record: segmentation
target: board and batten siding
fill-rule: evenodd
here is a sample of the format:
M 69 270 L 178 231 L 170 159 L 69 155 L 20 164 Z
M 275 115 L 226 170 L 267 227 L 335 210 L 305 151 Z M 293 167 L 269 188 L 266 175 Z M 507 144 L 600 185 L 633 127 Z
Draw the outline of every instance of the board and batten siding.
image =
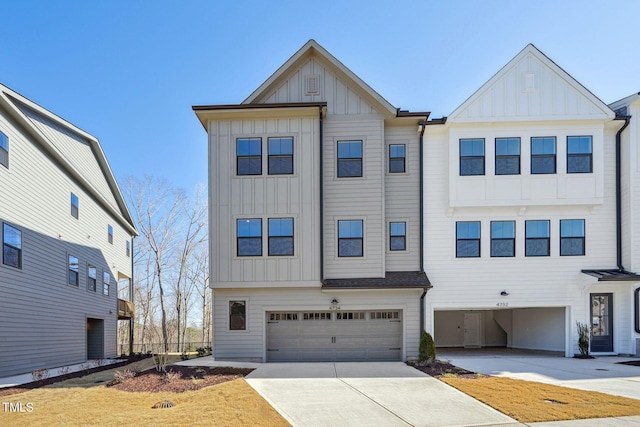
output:
M 420 177 L 420 152 L 419 141 L 416 126 L 385 127 L 385 168 L 384 190 L 386 223 L 384 224 L 385 244 L 385 261 L 386 271 L 418 271 L 420 267 Z M 406 251 L 390 251 L 389 238 L 389 222 L 406 222 Z M 388 173 L 389 149 L 390 144 L 404 144 L 406 152 L 405 173 Z
M 222 360 L 226 359 L 260 361 L 265 362 L 266 353 L 265 345 L 266 337 L 266 313 L 272 311 L 327 311 L 331 306 L 330 301 L 335 296 L 340 300 L 340 311 L 360 310 L 403 309 L 403 360 L 416 359 L 418 355 L 420 314 L 419 310 L 421 290 L 339 291 L 332 293 L 322 292 L 318 289 L 214 289 L 213 308 L 214 324 L 213 357 Z M 246 300 L 247 308 L 247 329 L 243 331 L 229 331 L 229 301 Z
M 119 275 L 131 277 L 131 258 L 126 256 L 125 241 L 132 239 L 126 230 L 52 160 L 39 145 L 2 112 L 0 112 L 0 130 L 9 137 L 9 169 L 0 166 L 0 199 L 4 201 L 0 206 L 0 223 L 6 222 L 22 231 L 22 269 L 16 269 L 0 264 L 0 286 L 3 296 L 0 300 L 0 376 L 22 373 L 41 368 L 50 368 L 84 362 L 86 358 L 87 318 L 103 319 L 104 323 L 104 357 L 116 357 L 117 309 L 117 281 Z M 79 287 L 68 285 L 67 260 L 69 254 L 79 259 Z M 87 264 L 97 267 L 97 288 L 95 293 L 87 290 Z M 72 217 L 70 211 L 70 197 L 71 191 L 79 197 L 79 219 Z M 102 296 L 102 278 L 104 270 L 110 273 L 110 295 Z M 114 244 L 107 243 L 107 225 L 114 228 Z
M 214 287 L 241 286 L 246 287 L 272 286 L 276 283 L 288 286 L 318 286 L 320 279 L 319 258 L 319 203 L 319 118 L 303 118 L 210 121 L 208 125 L 210 165 L 210 238 L 212 283 Z M 268 175 L 267 137 L 292 136 L 294 141 L 294 173 L 290 175 Z M 262 218 L 263 255 L 259 257 L 237 257 L 236 220 L 242 218 Z M 262 174 L 255 176 L 236 176 L 236 139 L 245 137 L 262 137 Z M 294 218 L 294 256 L 268 256 L 268 218 Z
M 256 103 L 279 103 L 327 101 L 327 116 L 335 115 L 340 116 L 376 115 L 376 111 L 372 104 L 363 96 L 362 89 L 351 85 L 335 68 L 324 61 L 314 58 L 311 58 L 298 68 L 291 71 L 284 81 L 275 89 L 256 100 Z M 317 94 L 307 94 L 306 89 L 306 80 L 310 76 L 318 76 L 319 89 Z
M 601 131 L 602 138 L 594 136 L 594 141 L 601 141 L 602 148 L 597 151 L 601 159 L 594 159 L 594 164 L 600 162 L 602 166 L 594 170 L 593 179 L 602 182 L 601 198 L 588 206 L 565 199 L 564 204 L 539 206 L 536 199 L 528 201 L 516 197 L 508 206 L 500 200 L 490 204 L 481 201 L 477 205 L 453 206 L 446 186 L 436 185 L 444 175 L 455 181 L 475 178 L 482 185 L 484 181 L 502 179 L 491 174 L 475 177 L 458 177 L 458 161 L 451 162 L 451 144 L 457 145 L 458 131 L 453 139 L 445 126 L 427 127 L 425 163 L 425 256 L 426 270 L 434 287 L 428 294 L 427 330 L 433 330 L 433 311 L 440 309 L 494 309 L 505 303 L 511 308 L 540 307 L 570 307 L 569 337 L 574 352 L 578 352 L 575 320 L 588 321 L 588 308 L 587 297 L 590 289 L 599 289 L 595 279 L 581 273 L 582 269 L 615 267 L 615 138 L 612 130 Z M 560 219 L 584 219 L 586 230 L 586 256 L 559 256 L 559 223 Z M 526 220 L 551 220 L 550 257 L 524 257 L 525 225 Z M 490 257 L 490 221 L 514 220 L 516 224 L 516 256 L 507 258 Z M 481 221 L 481 258 L 456 258 L 456 221 Z M 595 129 L 591 125 L 586 125 L 582 131 L 569 122 L 565 134 L 587 134 Z M 539 123 L 540 128 L 549 129 L 550 136 L 560 132 L 558 123 Z M 511 136 L 521 136 L 514 127 L 509 130 Z M 480 126 L 476 134 L 483 137 L 485 129 Z M 493 155 L 486 155 L 486 164 L 493 162 Z M 499 295 L 504 289 L 510 294 L 507 298 Z M 529 161 L 528 156 L 521 155 L 522 164 Z M 524 180 L 529 177 L 518 175 L 516 180 Z M 493 141 L 493 132 L 488 140 Z M 559 158 L 559 163 L 566 160 Z M 458 183 L 449 184 L 455 187 Z
M 384 123 L 382 119 L 374 120 L 357 120 L 326 120 L 324 130 L 324 248 L 325 278 L 349 278 L 384 277 L 385 267 L 385 240 L 384 161 Z M 363 150 L 363 177 L 337 178 L 337 142 L 361 139 Z M 338 257 L 338 220 L 363 220 L 363 257 Z

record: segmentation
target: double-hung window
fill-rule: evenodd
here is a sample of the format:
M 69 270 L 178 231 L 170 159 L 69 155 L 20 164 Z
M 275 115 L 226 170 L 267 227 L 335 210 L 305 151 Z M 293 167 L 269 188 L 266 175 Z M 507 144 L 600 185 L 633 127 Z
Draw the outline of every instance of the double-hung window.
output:
M 3 225 L 3 257 L 2 261 L 4 265 L 20 269 L 22 268 L 22 232 L 19 230 L 5 223 Z
M 79 218 L 79 201 L 78 196 L 73 193 L 71 193 L 71 215 L 77 219 Z
M 520 174 L 520 138 L 495 138 L 495 175 L 516 175 Z
M 68 254 L 68 285 L 79 286 L 79 262 L 77 257 Z
M 515 257 L 515 221 L 491 221 L 491 257 Z
M 97 268 L 91 265 L 88 265 L 87 271 L 88 277 L 87 288 L 89 291 L 96 292 L 97 276 Z
M 8 169 L 9 153 L 8 138 L 4 133 L 0 131 L 0 165 L 2 165 Z
M 525 256 L 550 256 L 550 220 L 531 220 L 529 221 L 525 221 Z
M 268 252 L 269 256 L 290 256 L 294 255 L 294 241 L 293 218 L 270 218 L 268 221 L 269 234 L 268 239 Z
M 456 257 L 460 258 L 473 257 L 480 257 L 480 244 L 481 240 L 480 221 L 462 221 L 460 222 L 456 222 Z
M 293 174 L 293 137 L 270 137 L 268 140 L 268 175 Z
M 389 144 L 389 173 L 402 173 L 406 172 L 406 146 L 403 144 Z
M 262 138 L 238 138 L 236 142 L 237 154 L 237 175 L 262 175 Z
M 531 137 L 531 174 L 556 174 L 556 137 Z
M 262 219 L 248 219 L 237 219 L 237 256 L 262 256 Z
M 105 271 L 104 273 L 103 271 L 103 293 L 104 297 L 109 295 L 109 290 L 111 278 L 111 276 L 109 272 Z
M 126 243 L 126 256 L 129 257 L 130 257 L 131 249 L 131 244 L 129 240 L 127 240 Z
M 390 251 L 406 251 L 406 222 L 389 222 L 389 233 Z
M 113 244 L 113 227 L 110 225 L 108 225 L 108 242 L 111 244 Z
M 575 220 L 560 220 L 560 255 L 564 256 L 585 255 L 585 221 L 582 219 L 577 219 Z
M 338 220 L 338 257 L 363 257 L 363 220 Z
M 485 142 L 484 138 L 474 138 L 472 139 L 460 139 L 459 143 L 460 157 L 460 176 L 464 176 L 485 175 Z
M 592 173 L 592 136 L 567 136 L 567 173 Z
M 246 301 L 229 301 L 229 330 L 246 330 Z
M 363 141 L 338 141 L 337 146 L 338 155 L 337 158 L 337 177 L 363 177 L 363 172 L 362 162 L 363 158 Z

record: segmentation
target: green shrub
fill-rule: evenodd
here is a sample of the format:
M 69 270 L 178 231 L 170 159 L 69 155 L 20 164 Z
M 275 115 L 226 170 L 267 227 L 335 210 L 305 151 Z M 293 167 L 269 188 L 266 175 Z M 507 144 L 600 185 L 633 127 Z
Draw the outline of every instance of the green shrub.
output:
M 436 354 L 435 345 L 434 341 L 432 337 L 429 333 L 425 331 L 422 335 L 419 346 L 419 361 L 433 362 L 436 358 Z
M 590 337 L 589 326 L 576 320 L 576 324 L 578 333 L 578 344 L 579 350 L 582 356 L 589 356 L 589 351 Z

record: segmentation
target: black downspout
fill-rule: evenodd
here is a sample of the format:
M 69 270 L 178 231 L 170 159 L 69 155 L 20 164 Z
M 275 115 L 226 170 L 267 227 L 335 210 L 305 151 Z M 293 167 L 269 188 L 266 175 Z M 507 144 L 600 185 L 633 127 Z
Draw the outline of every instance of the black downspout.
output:
M 420 237 L 419 239 L 420 243 L 420 273 L 424 273 L 424 181 L 424 161 L 423 157 L 424 153 L 423 140 L 426 125 L 426 121 L 418 123 L 421 127 L 420 131 L 419 140 L 420 171 L 419 172 L 419 211 L 420 219 L 419 217 Z M 424 323 L 425 325 L 425 297 L 427 292 L 427 288 L 425 288 L 420 298 L 420 338 L 425 330 Z
M 324 178 L 323 173 L 323 107 L 320 107 L 319 114 L 319 171 L 320 175 L 319 190 L 320 202 L 319 200 L 320 220 L 320 281 L 324 283 L 324 216 L 323 206 L 324 202 L 323 185 Z
M 630 116 L 621 116 L 614 118 L 617 120 L 625 120 L 625 124 L 619 129 L 616 135 L 616 232 L 617 266 L 619 271 L 623 272 L 625 270 L 622 264 L 622 225 L 621 182 L 621 134 L 629 124 L 630 120 Z
M 134 294 L 133 290 L 134 286 L 134 242 L 135 238 L 133 235 L 131 238 L 131 249 L 130 253 L 131 259 L 131 279 L 129 287 L 129 299 L 131 303 L 134 303 Z M 129 318 L 129 331 L 130 335 L 129 344 L 129 355 L 133 354 L 134 340 L 134 333 L 135 317 Z

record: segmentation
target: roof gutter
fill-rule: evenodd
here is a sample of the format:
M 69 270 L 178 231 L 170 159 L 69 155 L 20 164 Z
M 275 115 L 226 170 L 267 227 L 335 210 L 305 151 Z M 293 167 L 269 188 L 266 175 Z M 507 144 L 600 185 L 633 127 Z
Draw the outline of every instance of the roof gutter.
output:
M 630 123 L 631 116 L 618 116 L 613 120 L 623 120 L 625 121 L 624 125 L 620 128 L 616 134 L 616 240 L 617 262 L 617 266 L 620 271 L 624 271 L 625 270 L 622 264 L 622 217 L 621 172 L 621 135 L 622 133 Z

